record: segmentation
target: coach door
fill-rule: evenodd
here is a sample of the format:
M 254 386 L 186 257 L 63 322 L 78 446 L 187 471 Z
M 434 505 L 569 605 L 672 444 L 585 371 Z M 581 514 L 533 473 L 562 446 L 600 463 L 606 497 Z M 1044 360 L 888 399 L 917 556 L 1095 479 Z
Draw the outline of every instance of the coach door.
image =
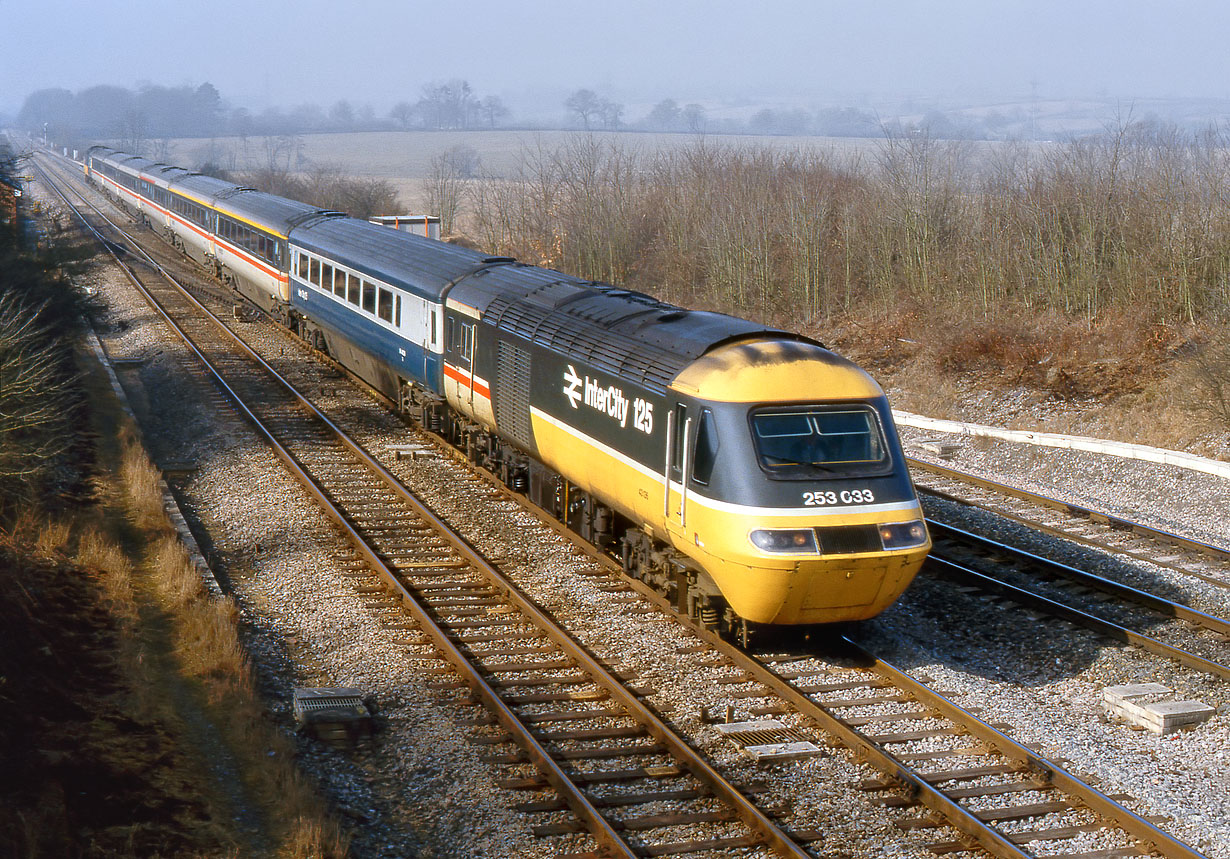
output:
M 447 363 L 457 369 L 453 372 L 449 372 L 446 366 L 446 390 L 456 387 L 455 396 L 458 404 L 464 404 L 472 413 L 473 405 L 473 367 L 474 323 L 448 314 L 446 318 L 446 329 Z
M 690 450 L 689 439 L 691 435 L 692 418 L 685 403 L 676 403 L 667 416 L 667 447 L 664 467 L 665 484 L 664 513 L 668 529 L 680 533 L 686 527 L 687 515 L 687 483 L 685 476 L 690 466 Z

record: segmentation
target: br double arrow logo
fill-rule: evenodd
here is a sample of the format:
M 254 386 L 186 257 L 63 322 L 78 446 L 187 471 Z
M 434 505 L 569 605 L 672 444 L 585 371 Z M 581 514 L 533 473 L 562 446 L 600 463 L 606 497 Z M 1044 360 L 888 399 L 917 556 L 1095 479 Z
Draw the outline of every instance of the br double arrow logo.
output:
M 565 396 L 569 399 L 571 405 L 575 410 L 578 406 L 578 403 L 582 396 L 581 387 L 583 383 L 582 377 L 578 376 L 573 365 L 569 364 L 563 379 L 569 384 L 562 389 Z

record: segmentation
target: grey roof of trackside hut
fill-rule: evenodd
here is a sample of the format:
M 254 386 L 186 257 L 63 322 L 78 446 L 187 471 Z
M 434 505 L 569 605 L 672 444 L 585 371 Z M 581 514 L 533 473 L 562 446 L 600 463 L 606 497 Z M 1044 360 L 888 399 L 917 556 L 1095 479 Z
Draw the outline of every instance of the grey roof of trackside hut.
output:
M 290 238 L 292 244 L 426 299 L 437 301 L 452 283 L 488 263 L 492 258 L 475 251 L 349 217 L 313 221 L 293 229 Z

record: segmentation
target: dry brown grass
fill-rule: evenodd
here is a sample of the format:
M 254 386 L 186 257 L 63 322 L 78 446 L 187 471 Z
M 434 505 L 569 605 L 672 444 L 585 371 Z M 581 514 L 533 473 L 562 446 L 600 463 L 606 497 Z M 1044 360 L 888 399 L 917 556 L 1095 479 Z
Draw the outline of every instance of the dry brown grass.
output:
M 104 534 L 94 526 L 87 526 L 78 536 L 74 562 L 85 569 L 96 571 L 112 614 L 119 619 L 128 636 L 134 635 L 133 628 L 138 621 L 139 609 L 133 583 L 133 565 L 126 551 L 110 537 Z
M 265 817 L 277 838 L 279 856 L 289 859 L 323 859 L 346 856 L 348 840 L 294 764 L 294 744 L 268 720 L 266 709 L 255 688 L 249 663 L 238 634 L 239 613 L 233 598 L 214 598 L 204 586 L 197 571 L 165 516 L 160 474 L 134 437 L 124 440 L 121 472 L 133 518 L 141 525 L 144 561 L 157 602 L 171 619 L 174 654 L 180 673 L 198 685 L 212 720 L 243 768 L 243 777 L 252 796 L 265 805 Z

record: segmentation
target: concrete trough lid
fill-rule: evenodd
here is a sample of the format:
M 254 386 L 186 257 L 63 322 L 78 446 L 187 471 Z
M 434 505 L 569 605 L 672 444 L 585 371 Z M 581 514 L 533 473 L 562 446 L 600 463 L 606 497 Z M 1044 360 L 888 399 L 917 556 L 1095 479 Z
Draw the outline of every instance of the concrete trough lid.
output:
M 926 439 L 915 442 L 914 446 L 925 451 L 932 453 L 945 460 L 954 459 L 961 446 L 953 442 L 940 439 Z
M 758 763 L 764 763 L 791 760 L 822 755 L 824 751 L 796 731 L 777 720 L 764 719 L 752 721 L 720 724 L 715 726 L 719 732 L 737 744 Z
M 400 443 L 386 445 L 386 450 L 394 454 L 396 460 L 400 460 L 407 457 L 413 461 L 425 458 L 438 458 L 438 451 L 433 445 L 419 444 L 407 444 Z
M 1146 683 L 1106 687 L 1103 691 L 1104 705 L 1109 713 L 1157 734 L 1166 734 L 1204 722 L 1216 712 L 1214 708 L 1202 702 L 1167 700 L 1173 691 L 1164 685 L 1155 683 Z

